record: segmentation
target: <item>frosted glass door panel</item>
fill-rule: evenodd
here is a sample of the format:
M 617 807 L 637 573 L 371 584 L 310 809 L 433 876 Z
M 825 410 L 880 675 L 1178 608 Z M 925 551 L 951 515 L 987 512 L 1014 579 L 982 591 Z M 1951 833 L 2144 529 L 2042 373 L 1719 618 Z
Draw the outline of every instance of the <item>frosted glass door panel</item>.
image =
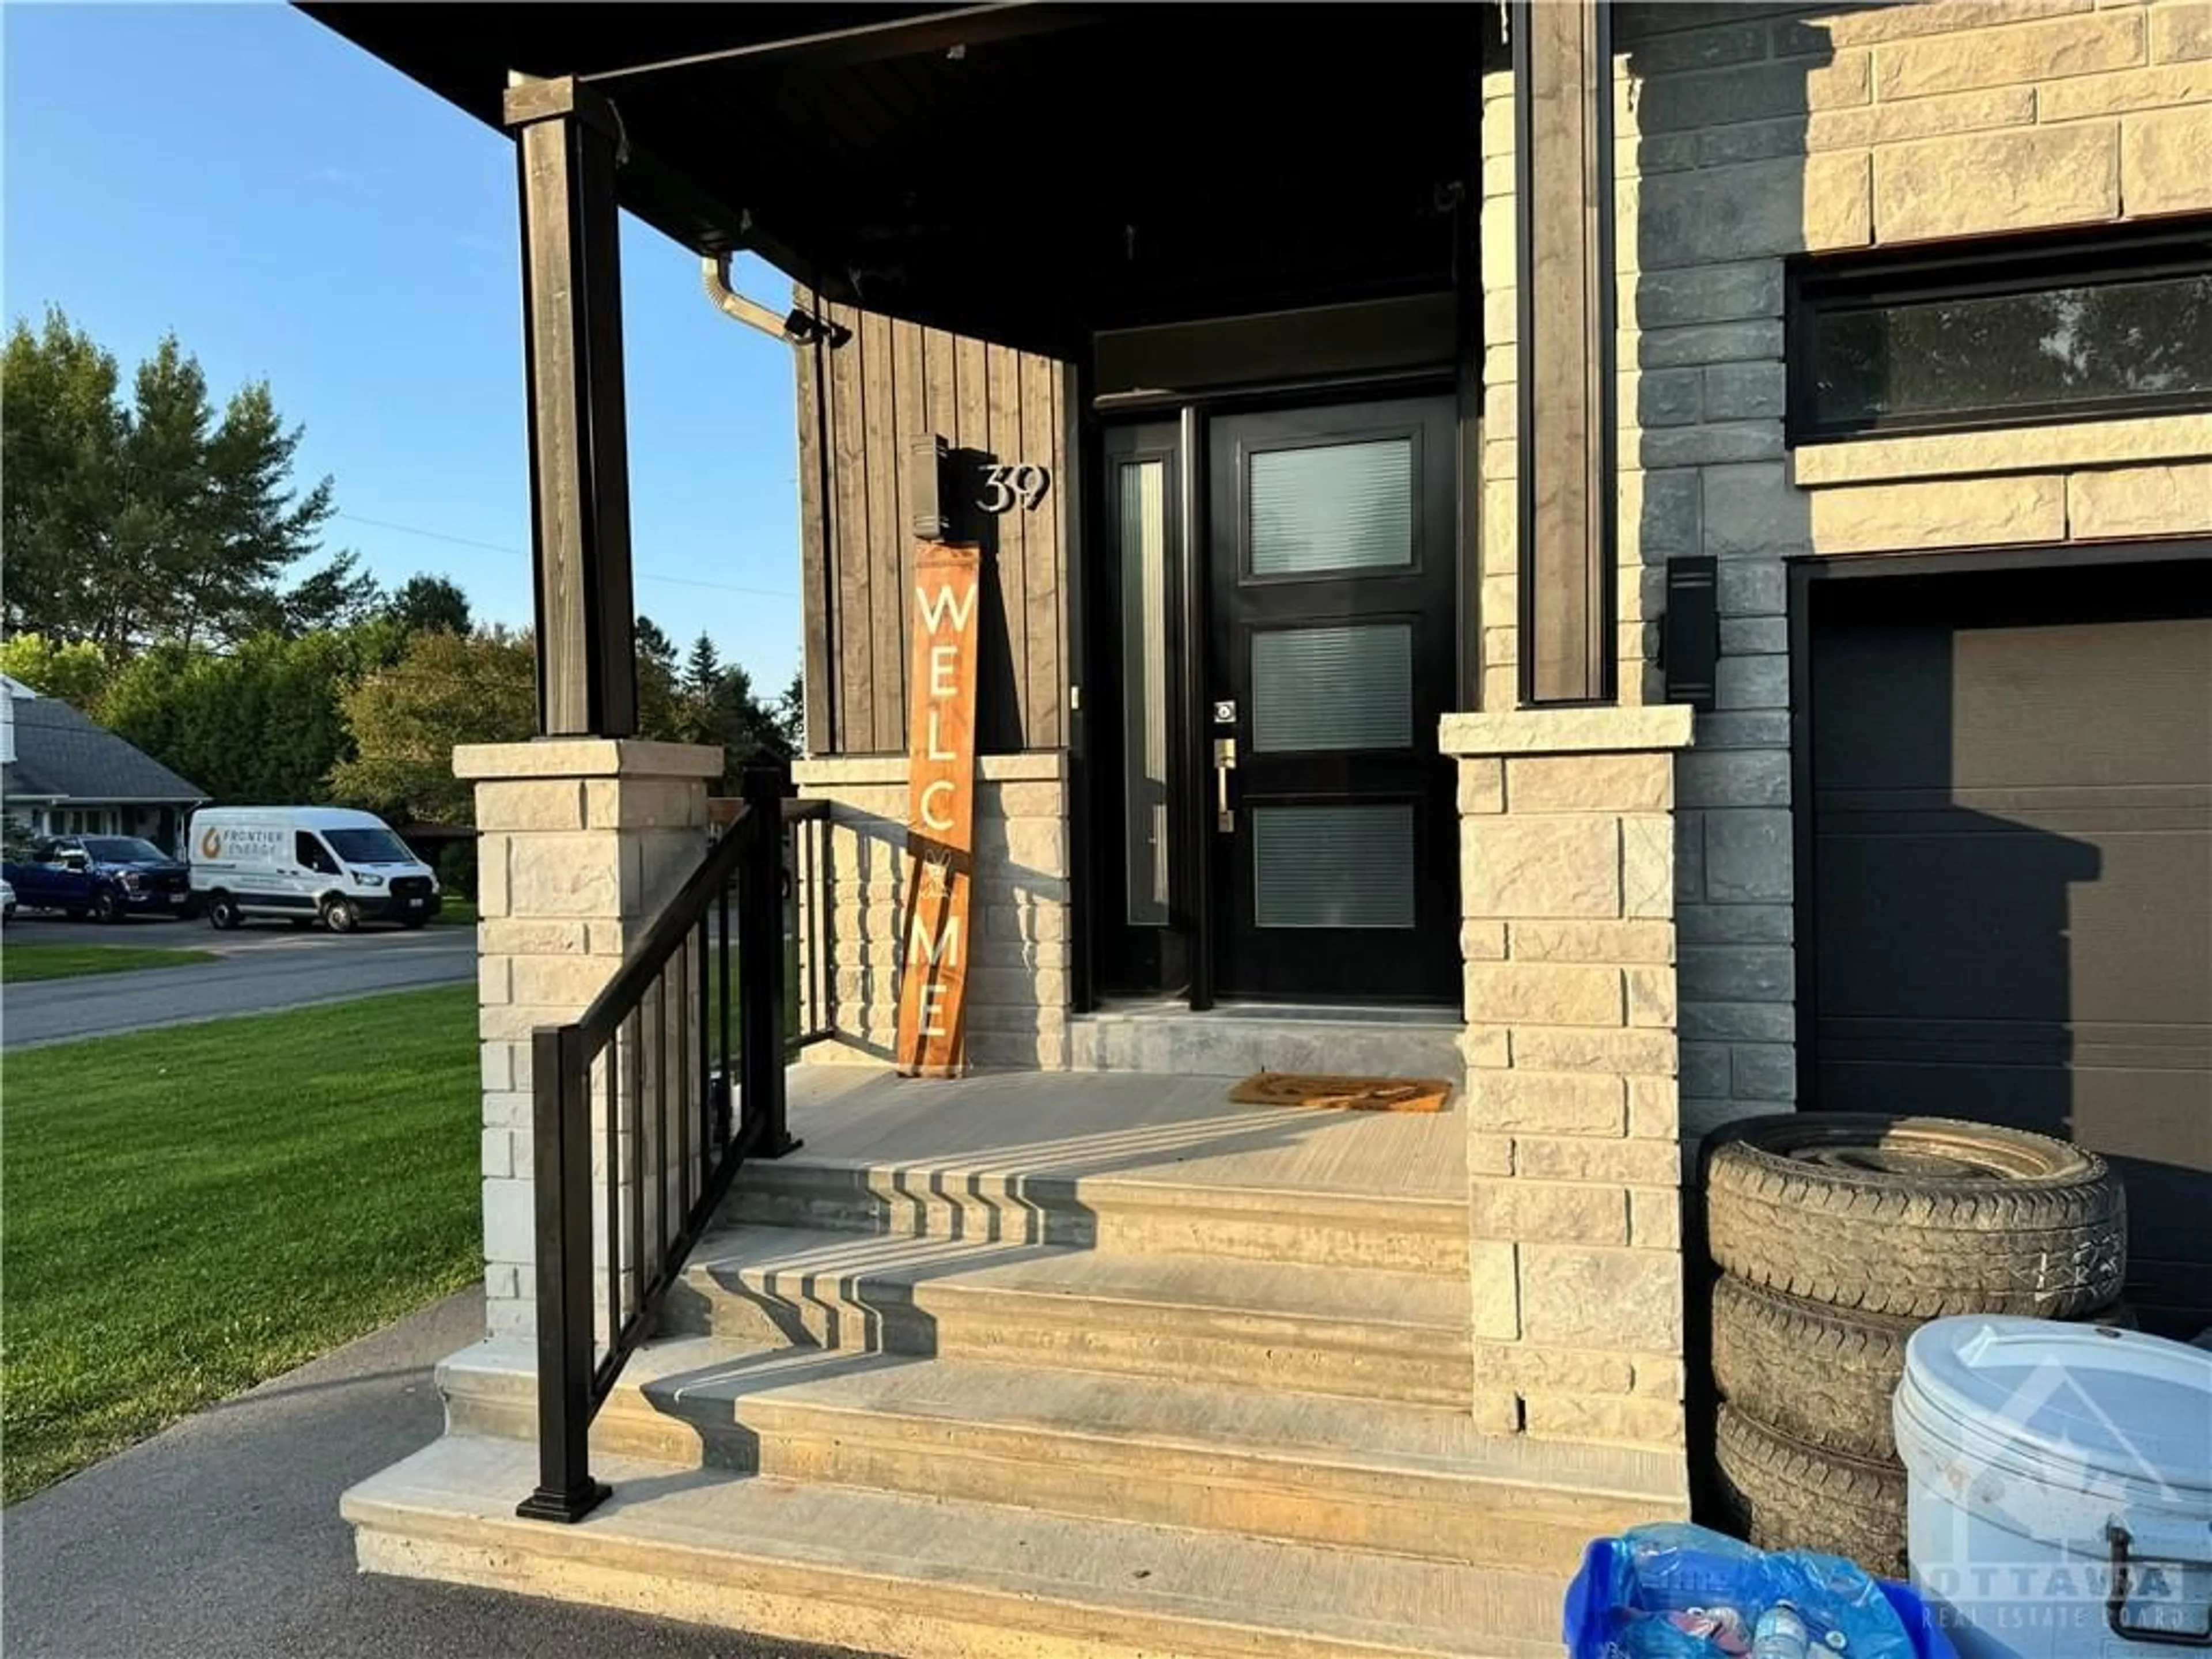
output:
M 1413 457 L 1411 440 L 1402 438 L 1261 451 L 1251 454 L 1248 464 L 1251 574 L 1261 576 L 1297 576 L 1334 572 L 1404 569 L 1413 564 Z
M 1411 804 L 1261 806 L 1249 811 L 1256 926 L 1261 928 L 1413 928 L 1415 922 L 1415 815 Z
M 1288 752 L 1407 748 L 1413 741 L 1413 631 L 1409 623 L 1387 623 L 1262 631 L 1250 636 L 1254 750 Z
M 1165 465 L 1158 460 L 1127 463 L 1119 467 L 1119 526 L 1122 587 L 1121 640 L 1122 725 L 1125 761 L 1127 921 L 1133 927 L 1166 926 L 1169 922 L 1168 784 Z

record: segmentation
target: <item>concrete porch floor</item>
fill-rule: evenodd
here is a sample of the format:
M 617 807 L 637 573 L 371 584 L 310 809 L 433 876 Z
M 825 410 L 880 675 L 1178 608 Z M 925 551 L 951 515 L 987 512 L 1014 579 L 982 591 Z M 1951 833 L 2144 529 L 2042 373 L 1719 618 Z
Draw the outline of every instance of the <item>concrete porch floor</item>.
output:
M 789 1122 L 805 1143 L 799 1162 L 885 1168 L 921 1165 L 999 1180 L 1104 1181 L 1353 1198 L 1465 1201 L 1465 1121 L 1456 1097 L 1443 1112 L 1421 1114 L 1301 1109 L 1231 1103 L 1230 1079 L 1142 1073 L 999 1073 L 953 1080 L 907 1079 L 873 1067 L 802 1064 L 789 1072 Z

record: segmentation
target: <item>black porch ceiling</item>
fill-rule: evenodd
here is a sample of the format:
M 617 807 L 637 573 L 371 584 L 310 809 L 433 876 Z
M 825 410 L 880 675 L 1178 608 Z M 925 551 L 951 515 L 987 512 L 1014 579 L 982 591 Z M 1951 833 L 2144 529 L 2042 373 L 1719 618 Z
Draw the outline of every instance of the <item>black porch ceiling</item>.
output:
M 623 205 L 695 251 L 751 247 L 831 298 L 1015 344 L 1067 352 L 1096 327 L 1443 288 L 1475 253 L 1471 204 L 1455 214 L 1455 193 L 1476 191 L 1479 49 L 1491 9 L 1454 5 L 1011 7 L 379 5 L 307 3 L 302 9 L 482 119 L 495 125 L 509 70 L 590 77 L 618 110 L 633 156 L 621 179 Z

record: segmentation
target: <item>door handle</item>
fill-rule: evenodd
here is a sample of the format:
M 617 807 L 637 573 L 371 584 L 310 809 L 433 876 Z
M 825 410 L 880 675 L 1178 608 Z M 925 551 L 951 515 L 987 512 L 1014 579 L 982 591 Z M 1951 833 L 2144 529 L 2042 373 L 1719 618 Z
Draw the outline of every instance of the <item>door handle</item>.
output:
M 1233 809 L 1231 798 L 1231 775 L 1237 765 L 1237 740 L 1232 737 L 1218 737 L 1213 740 L 1217 793 L 1217 830 L 1222 833 L 1232 833 L 1235 827 Z

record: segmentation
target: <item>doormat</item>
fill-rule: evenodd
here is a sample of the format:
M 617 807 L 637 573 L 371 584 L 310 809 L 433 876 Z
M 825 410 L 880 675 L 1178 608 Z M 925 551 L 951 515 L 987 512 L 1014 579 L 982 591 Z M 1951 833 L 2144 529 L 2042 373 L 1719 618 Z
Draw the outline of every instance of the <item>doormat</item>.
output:
M 1404 1112 L 1436 1112 L 1443 1109 L 1450 1094 L 1450 1085 L 1442 1080 L 1354 1076 L 1262 1073 L 1248 1077 L 1231 1089 L 1229 1097 L 1232 1103 L 1320 1109 Z

